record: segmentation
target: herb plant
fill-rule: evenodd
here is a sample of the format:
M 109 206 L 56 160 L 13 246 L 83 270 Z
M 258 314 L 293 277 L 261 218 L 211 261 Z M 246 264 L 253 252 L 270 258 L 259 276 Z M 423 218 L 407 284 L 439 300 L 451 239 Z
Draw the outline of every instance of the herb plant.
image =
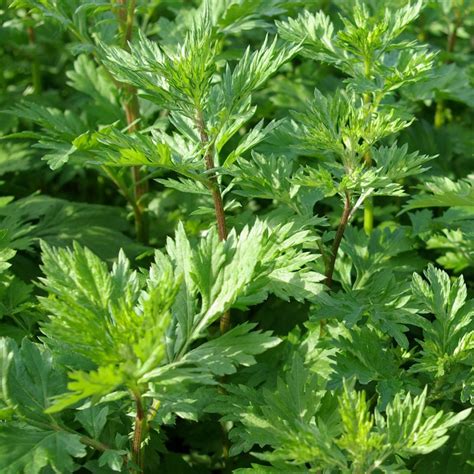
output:
M 471 1 L 247 0 L 139 1 L 15 0 L 1 2 L 0 57 L 4 66 L 0 78 L 0 473 L 7 473 L 257 473 L 471 473 L 473 468 L 474 328 L 473 320 L 474 204 L 472 155 L 473 79 L 471 31 L 474 11 Z

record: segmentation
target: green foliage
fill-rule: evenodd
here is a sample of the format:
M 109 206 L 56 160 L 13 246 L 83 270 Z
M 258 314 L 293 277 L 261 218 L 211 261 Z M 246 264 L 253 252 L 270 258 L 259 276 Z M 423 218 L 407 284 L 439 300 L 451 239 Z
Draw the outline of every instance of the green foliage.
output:
M 78 434 L 67 432 L 59 427 L 60 419 L 44 413 L 51 405 L 50 398 L 62 392 L 66 386 L 66 377 L 64 371 L 55 364 L 49 351 L 25 340 L 19 349 L 13 341 L 1 338 L 1 396 L 0 401 L 2 421 L 0 431 L 1 440 L 0 465 L 5 472 L 40 472 L 48 465 L 55 472 L 71 471 L 73 467 L 72 457 L 82 457 L 87 454 Z
M 423 189 L 425 192 L 418 195 L 410 200 L 405 209 L 409 210 L 428 207 L 473 207 L 474 192 L 472 182 L 472 175 L 463 180 L 456 182 L 444 177 L 433 177 L 431 181 L 424 184 Z
M 314 283 L 321 279 L 317 273 L 303 270 L 309 256 L 296 250 L 306 234 L 293 234 L 290 241 L 272 242 L 270 230 L 264 223 L 258 223 L 251 229 L 246 229 L 238 236 L 232 233 L 224 244 L 212 231 L 194 251 L 181 226 L 175 240 L 168 243 L 168 256 L 158 252 L 146 280 L 130 268 L 130 264 L 122 252 L 110 272 L 106 264 L 91 252 L 75 244 L 73 251 L 44 246 L 41 286 L 50 296 L 40 298 L 41 306 L 48 316 L 42 327 L 46 343 L 56 351 L 79 355 L 85 361 L 77 360 L 77 370 L 71 373 L 69 388 L 73 393 L 62 398 L 51 410 L 57 410 L 91 396 L 98 399 L 124 386 L 133 391 L 156 376 L 162 379 L 169 369 L 176 378 L 176 366 L 194 367 L 195 377 L 200 371 L 203 381 L 214 383 L 209 374 L 222 375 L 235 372 L 236 365 L 254 363 L 254 356 L 277 341 L 267 334 L 249 333 L 251 326 L 236 328 L 215 341 L 207 343 L 190 351 L 190 345 L 204 335 L 204 331 L 217 319 L 232 307 L 244 308 L 261 302 L 271 291 L 285 298 L 291 296 L 299 299 L 305 290 L 309 293 L 320 287 Z M 285 288 L 286 279 L 301 269 L 301 273 L 292 288 Z M 81 370 L 86 360 L 98 367 L 90 372 Z M 220 354 L 216 361 L 212 356 L 217 350 Z M 82 328 L 77 335 L 71 328 Z M 229 360 L 224 356 L 229 351 Z
M 472 319 L 474 304 L 473 300 L 466 301 L 467 295 L 467 290 L 461 275 L 452 285 L 446 273 L 429 266 L 425 274 L 428 281 L 424 281 L 421 277 L 415 274 L 413 278 L 412 289 L 414 295 L 422 305 L 422 310 L 434 315 L 434 321 L 424 326 L 424 337 L 420 344 L 422 349 L 417 361 L 412 370 L 416 372 L 425 372 L 436 379 L 437 390 L 451 390 L 456 392 L 462 389 L 462 398 L 467 400 L 471 396 L 473 387 L 472 353 L 473 347 L 474 330 Z
M 13 473 L 197 473 L 214 472 L 305 473 L 472 473 L 474 329 L 473 324 L 474 212 L 472 152 L 472 2 L 405 0 L 189 0 L 83 2 L 75 0 L 17 0 L 0 5 L 0 382 L 0 472 Z
M 416 209 L 431 208 L 449 208 L 442 216 L 434 219 L 432 212 L 426 210 L 410 215 L 420 237 L 427 242 L 427 248 L 444 251 L 444 255 L 438 258 L 437 262 L 447 268 L 459 272 L 471 266 L 474 261 L 474 243 L 473 234 L 474 226 L 472 174 L 465 179 L 454 181 L 445 177 L 432 177 L 430 181 L 423 184 L 419 194 L 411 198 L 405 207 L 405 211 Z
M 434 56 L 412 41 L 397 41 L 398 37 L 420 13 L 422 2 L 408 3 L 401 9 L 395 10 L 387 8 L 381 12 L 371 13 L 367 5 L 356 1 L 350 17 L 340 16 L 344 28 L 336 32 L 331 20 L 323 11 L 313 14 L 306 11 L 294 19 L 277 23 L 279 33 L 289 42 L 301 45 L 301 52 L 304 56 L 331 64 L 348 76 L 346 90 L 339 89 L 330 97 L 315 89 L 314 98 L 302 112 L 294 113 L 299 126 L 295 134 L 299 146 L 304 152 L 329 157 L 328 162 L 324 164 L 325 173 L 330 175 L 338 192 L 348 200 L 358 195 L 353 208 L 353 212 L 372 195 L 403 195 L 403 190 L 396 181 L 405 174 L 409 175 L 421 171 L 419 166 L 429 158 L 407 153 L 407 148 L 374 148 L 381 140 L 406 128 L 411 124 L 409 113 L 401 113 L 393 103 L 393 92 L 409 83 L 421 81 L 432 65 Z M 309 169 L 303 182 L 317 187 L 321 171 Z M 372 227 L 372 208 L 369 200 L 369 214 L 364 225 L 370 231 Z M 372 153 L 377 157 L 376 165 L 382 165 L 380 169 L 374 171 L 371 166 L 374 159 Z M 342 166 L 335 166 L 330 157 L 335 157 Z M 394 168 L 388 169 L 390 163 Z
M 46 467 L 50 467 L 54 473 L 71 472 L 73 468 L 73 457 L 85 457 L 86 451 L 78 435 L 68 433 L 42 430 L 29 427 L 19 424 L 8 426 L 3 426 L 0 430 L 0 438 L 2 442 L 2 447 L 0 453 L 2 471 L 6 473 L 28 472 L 39 473 Z
M 329 17 L 322 12 L 312 14 L 306 11 L 295 19 L 277 23 L 279 32 L 287 40 L 296 43 L 302 43 L 303 47 L 302 52 L 308 57 L 333 64 L 354 79 L 354 86 L 386 93 L 414 80 L 422 73 L 430 69 L 433 56 L 424 50 L 410 49 L 415 47 L 415 43 L 408 41 L 395 41 L 419 14 L 423 3 L 418 1 L 413 4 L 407 3 L 403 8 L 397 9 L 388 8 L 378 14 L 371 14 L 367 6 L 361 2 L 355 2 L 350 18 L 341 17 L 344 28 L 335 33 L 335 28 Z
M 219 409 L 229 412 L 224 419 L 241 421 L 243 428 L 236 428 L 229 433 L 237 443 L 234 448 L 237 452 L 248 449 L 256 444 L 267 449 L 253 455 L 272 464 L 278 471 L 294 468 L 298 473 L 306 467 L 311 472 L 321 469 L 337 469 L 343 472 L 371 472 L 377 469 L 403 469 L 406 460 L 417 454 L 427 454 L 443 445 L 447 441 L 446 432 L 469 415 L 470 409 L 457 414 L 439 412 L 433 416 L 426 404 L 426 390 L 413 398 L 410 393 L 402 399 L 398 393 L 383 414 L 377 411 L 372 415 L 364 392 L 356 391 L 347 383 L 339 396 L 326 391 L 319 377 L 305 366 L 301 358 L 295 357 L 284 379 L 280 379 L 274 389 L 264 389 L 261 393 L 243 386 L 235 387 Z M 256 465 L 253 469 L 244 469 L 237 472 L 260 472 Z

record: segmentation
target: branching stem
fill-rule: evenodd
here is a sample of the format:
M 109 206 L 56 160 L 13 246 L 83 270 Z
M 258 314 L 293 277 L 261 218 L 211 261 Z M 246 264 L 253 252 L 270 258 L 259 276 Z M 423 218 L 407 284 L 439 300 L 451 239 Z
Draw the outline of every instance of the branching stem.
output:
M 215 174 L 210 176 L 209 182 L 214 204 L 218 233 L 220 240 L 227 240 L 227 233 L 223 203 L 223 201 L 216 175 Z M 198 110 L 196 121 L 200 136 L 202 146 L 208 148 L 205 154 L 205 162 L 207 171 L 213 170 L 215 166 L 213 154 L 211 147 L 208 147 L 209 143 L 209 139 L 206 128 L 202 112 Z
M 338 251 L 342 241 L 343 236 L 351 215 L 351 201 L 349 192 L 346 189 L 345 193 L 344 206 L 336 234 L 331 248 L 331 252 L 328 259 L 325 260 L 325 283 L 329 290 L 331 290 L 333 281 L 333 275 L 337 258 Z M 320 320 L 320 331 L 321 337 L 324 333 L 326 320 Z
M 219 239 L 223 241 L 227 239 L 227 230 L 222 196 L 216 174 L 211 174 L 209 181 L 209 186 L 213 199 L 216 219 Z M 202 110 L 198 108 L 196 115 L 196 123 L 200 136 L 201 144 L 205 150 L 205 159 L 206 169 L 209 171 L 215 168 L 214 158 L 212 148 L 209 143 L 209 137 L 206 130 L 206 126 Z M 226 427 L 222 423 L 222 456 L 225 468 L 224 472 L 226 472 L 228 465 L 228 451 L 229 441 Z M 225 333 L 231 328 L 231 320 L 230 311 L 226 311 L 221 317 L 219 323 L 221 335 Z
M 110 449 L 108 446 L 101 442 L 87 436 L 81 436 L 80 440 L 82 444 L 89 446 L 99 451 L 104 452 L 109 449 Z
M 80 442 L 85 445 L 93 448 L 99 451 L 104 452 L 110 449 L 107 445 L 97 440 L 84 435 L 81 435 L 76 431 L 65 426 L 61 426 L 56 423 L 49 424 L 30 419 L 28 419 L 27 422 L 28 424 L 44 430 L 52 430 L 58 432 L 65 432 L 78 435 L 80 436 Z
M 215 174 L 210 176 L 209 183 L 209 187 L 212 195 L 214 206 L 218 232 L 219 239 L 222 241 L 227 239 L 227 232 L 223 202 L 222 196 L 217 178 Z M 202 110 L 197 110 L 196 119 L 196 125 L 198 129 L 202 146 L 207 149 L 205 155 L 205 159 L 206 169 L 209 171 L 215 168 L 214 158 L 212 148 L 209 144 L 209 137 L 206 130 L 206 126 L 203 115 Z M 227 332 L 230 328 L 231 323 L 230 312 L 228 311 L 222 315 L 220 321 L 220 329 L 221 333 Z

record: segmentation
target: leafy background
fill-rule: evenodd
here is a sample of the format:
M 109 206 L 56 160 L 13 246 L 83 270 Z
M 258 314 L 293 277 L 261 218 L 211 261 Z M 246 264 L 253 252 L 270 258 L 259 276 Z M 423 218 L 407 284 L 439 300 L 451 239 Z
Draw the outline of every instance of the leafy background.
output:
M 472 417 L 465 411 L 473 400 L 474 169 L 472 32 L 474 9 L 470 0 L 424 1 L 421 12 L 389 46 L 390 61 L 364 81 L 359 58 L 349 50 L 364 27 L 368 36 L 387 9 L 401 22 L 407 1 L 356 1 L 210 0 L 209 36 L 186 36 L 206 7 L 198 2 L 169 0 L 137 2 L 132 52 L 123 51 L 113 2 L 21 1 L 1 3 L 0 54 L 0 293 L 1 379 L 0 472 L 127 472 L 126 459 L 136 408 L 126 395 L 144 387 L 144 403 L 150 410 L 159 399 L 144 451 L 146 472 L 230 472 L 304 472 L 471 472 L 474 454 Z M 189 125 L 194 113 L 182 95 L 198 95 L 211 130 L 216 130 L 228 229 L 236 229 L 224 246 L 213 229 L 215 218 L 196 127 Z M 363 109 L 363 91 L 376 91 L 391 87 L 382 100 L 372 170 L 355 166 L 352 176 L 344 174 L 345 139 L 353 133 L 358 156 L 364 156 L 370 133 L 356 112 Z M 341 217 L 343 189 L 349 189 L 355 201 L 372 189 L 374 228 L 367 236 L 362 207 L 350 218 L 336 261 L 333 291 L 322 291 L 326 255 Z M 138 139 L 126 133 L 127 120 L 123 105 L 130 100 L 130 86 L 140 89 Z M 318 43 L 327 33 L 315 14 L 321 9 L 345 33 L 332 52 Z M 155 66 L 157 55 L 145 38 L 155 41 L 167 52 L 184 42 L 184 61 Z M 176 87 L 164 95 L 143 72 L 145 66 L 176 79 Z M 131 192 L 130 165 L 141 167 L 149 188 L 139 197 Z M 234 329 L 219 338 L 216 320 L 231 307 Z M 359 8 L 366 17 L 379 19 L 352 32 L 343 19 L 355 17 Z M 153 348 L 169 329 L 176 344 L 163 346 L 163 355 Z M 339 119 L 348 136 L 330 135 L 328 125 Z M 226 97 L 223 77 L 242 87 Z M 426 46 L 410 57 L 402 56 L 415 41 Z M 107 318 L 123 321 L 123 332 L 113 332 Z M 246 48 L 259 51 L 246 66 L 243 59 Z M 126 316 L 135 311 L 149 316 L 138 323 Z M 145 231 L 135 225 L 139 215 L 144 215 Z M 209 341 L 199 343 L 203 328 Z M 235 74 L 226 77 L 226 64 Z M 225 394 L 214 385 L 225 384 Z

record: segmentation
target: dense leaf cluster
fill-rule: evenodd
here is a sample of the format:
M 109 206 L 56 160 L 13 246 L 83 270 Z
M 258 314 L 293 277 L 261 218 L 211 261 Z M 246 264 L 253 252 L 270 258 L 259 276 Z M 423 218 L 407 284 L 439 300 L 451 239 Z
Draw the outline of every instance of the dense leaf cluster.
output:
M 0 472 L 5 474 L 253 472 L 258 473 L 471 473 L 473 468 L 474 338 L 474 212 L 472 31 L 474 7 L 470 0 L 223 0 L 161 1 L 2 0 L 0 10 L 0 360 Z

